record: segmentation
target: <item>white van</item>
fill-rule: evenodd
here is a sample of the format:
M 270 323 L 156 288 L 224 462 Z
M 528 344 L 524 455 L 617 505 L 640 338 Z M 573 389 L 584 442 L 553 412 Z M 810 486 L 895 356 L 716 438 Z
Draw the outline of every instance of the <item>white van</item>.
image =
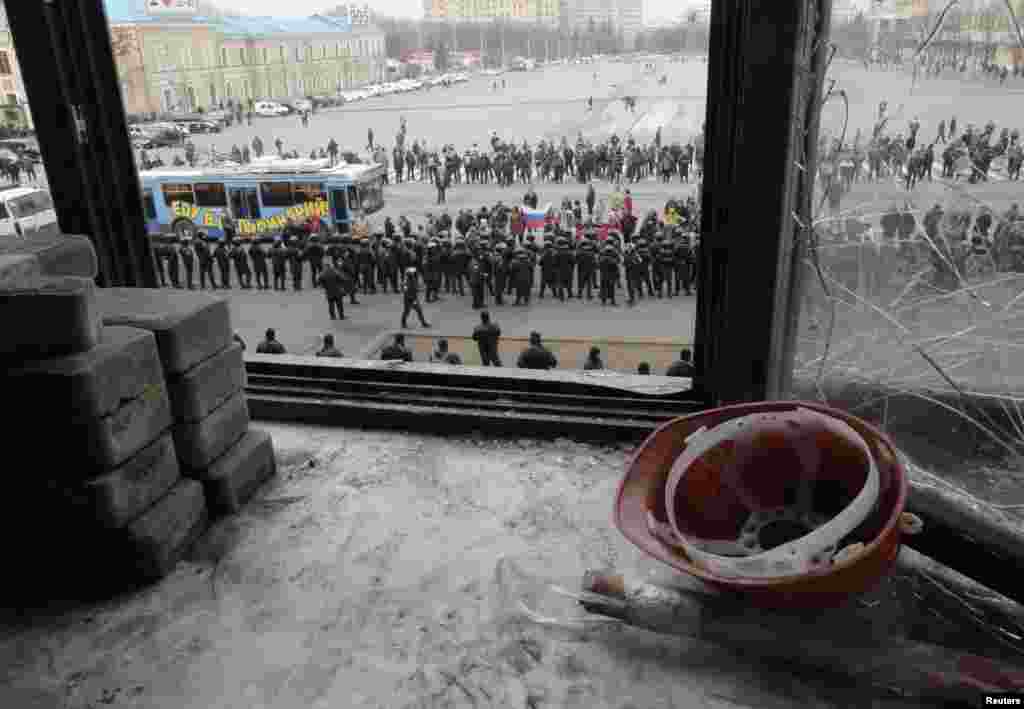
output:
M 0 190 L 0 236 L 25 236 L 33 232 L 57 223 L 57 216 L 49 193 L 41 189 L 29 187 L 14 187 Z

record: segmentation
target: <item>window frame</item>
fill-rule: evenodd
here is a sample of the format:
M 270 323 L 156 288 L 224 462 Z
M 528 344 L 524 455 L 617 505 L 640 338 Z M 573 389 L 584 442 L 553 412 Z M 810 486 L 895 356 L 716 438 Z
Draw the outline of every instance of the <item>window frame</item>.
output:
M 771 0 L 715 0 L 712 14 L 707 107 L 708 143 L 716 146 L 708 163 L 702 202 L 704 215 L 695 343 L 696 396 L 709 404 L 767 398 L 776 392 L 784 365 L 787 308 L 796 233 L 791 218 L 797 195 L 795 134 L 804 128 L 804 114 L 794 113 L 800 80 L 808 67 L 798 64 L 813 33 L 806 25 L 806 15 L 816 7 L 828 8 L 830 0 L 804 0 L 792 5 Z M 100 247 L 101 284 L 156 286 L 156 276 L 145 235 L 143 207 L 138 189 L 119 188 L 137 180 L 105 17 L 100 4 L 86 0 L 71 0 L 61 5 L 21 3 L 9 14 L 13 33 L 43 36 L 44 42 L 17 44 L 22 66 L 33 67 L 26 81 L 32 104 L 57 104 L 54 114 L 37 123 L 47 169 L 61 162 L 66 151 L 76 155 L 67 169 L 54 169 L 55 202 L 62 231 L 89 234 Z M 71 105 L 85 105 L 96 139 L 82 145 L 77 140 Z M 84 210 L 58 195 L 83 195 L 88 205 Z M 740 142 L 773 148 L 765 153 L 738 149 Z M 756 205 L 727 198 L 729 194 L 755 195 Z M 743 298 L 725 288 L 727 282 L 744 283 Z M 756 189 L 738 189 L 752 183 L 745 175 L 759 175 Z M 126 217 L 112 226 L 114 206 Z M 80 66 L 81 80 L 65 68 Z M 765 234 L 765 239 L 749 240 L 749 233 Z M 59 74 L 59 86 L 54 87 L 53 73 Z
M 193 203 L 196 207 L 205 208 L 226 208 L 228 205 L 227 190 L 224 182 L 196 182 L 192 184 L 194 199 Z M 207 193 L 219 194 L 221 198 L 220 201 L 207 199 Z

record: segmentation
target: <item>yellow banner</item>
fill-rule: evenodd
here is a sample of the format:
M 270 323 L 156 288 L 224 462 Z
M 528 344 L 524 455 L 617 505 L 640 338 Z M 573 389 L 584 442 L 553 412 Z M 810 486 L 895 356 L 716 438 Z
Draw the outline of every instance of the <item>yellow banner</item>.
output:
M 674 209 L 670 208 L 665 211 L 664 220 L 666 225 L 674 226 L 681 223 L 681 219 L 679 213 Z
M 328 217 L 329 209 L 327 200 L 315 200 L 283 210 L 279 215 L 258 219 L 240 219 L 236 221 L 238 233 L 242 235 L 253 235 L 276 231 L 283 229 L 289 217 L 298 220 L 303 220 L 314 217 Z M 176 218 L 187 218 L 200 227 L 221 228 L 224 210 L 215 208 L 200 208 L 188 203 L 176 202 L 172 206 Z

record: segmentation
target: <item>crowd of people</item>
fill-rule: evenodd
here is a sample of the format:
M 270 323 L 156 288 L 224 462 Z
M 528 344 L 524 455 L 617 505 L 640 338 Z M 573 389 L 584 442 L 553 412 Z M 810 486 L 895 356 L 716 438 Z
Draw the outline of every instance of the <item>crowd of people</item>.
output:
M 934 140 L 921 139 L 921 121 L 915 117 L 908 122 L 906 131 L 887 133 L 892 121 L 886 114 L 887 106 L 884 102 L 879 106 L 878 118 L 869 141 L 862 143 L 859 132 L 849 144 L 837 139 L 829 146 L 826 142 L 822 146 L 821 176 L 826 182 L 832 180 L 835 191 L 848 191 L 855 182 L 899 178 L 907 190 L 911 190 L 923 179 L 933 180 L 937 154 L 942 159 L 941 177 L 956 180 L 966 171 L 968 182 L 973 184 L 990 181 L 993 161 L 1005 156 L 1007 180 L 1019 182 L 1024 161 L 1024 144 L 1020 141 L 1020 129 L 1005 127 L 997 132 L 997 125 L 991 120 L 982 127 L 969 123 L 959 131 L 956 116 L 938 121 Z
M 468 283 L 473 308 L 483 309 L 489 300 L 501 307 L 514 295 L 514 305 L 529 305 L 533 297 L 544 299 L 546 292 L 562 301 L 597 297 L 603 304 L 618 305 L 617 296 L 624 291 L 630 305 L 645 297 L 673 297 L 694 292 L 699 211 L 695 200 L 670 201 L 667 212 L 678 216 L 678 224 L 668 224 L 653 209 L 640 220 L 632 215 L 629 201 L 618 229 L 601 239 L 593 222 L 593 189 L 586 200 L 588 214 L 579 200 L 566 211 L 580 226 L 571 230 L 566 222 L 547 223 L 542 230 L 525 229 L 520 210 L 499 203 L 476 212 L 461 209 L 454 219 L 446 212 L 430 216 L 414 233 L 411 221 L 403 216 L 396 225 L 388 216 L 381 231 L 363 239 L 328 235 L 322 222 L 289 220 L 280 235 L 251 241 L 237 240 L 230 217 L 224 223 L 225 238 L 215 241 L 198 232 L 196 239 L 170 237 L 153 245 L 160 285 L 181 288 L 230 289 L 234 278 L 240 288 L 279 291 L 322 287 L 326 294 L 330 317 L 344 318 L 344 298 L 357 305 L 356 294 L 402 293 L 405 307 L 400 323 L 405 327 L 409 313 L 418 314 L 421 325 L 428 326 L 419 304 L 421 291 L 427 304 L 436 302 L 442 293 L 464 297 Z M 523 201 L 536 204 L 537 196 L 531 187 Z
M 500 326 L 492 320 L 490 312 L 485 310 L 480 313 L 480 324 L 473 329 L 472 338 L 477 348 L 482 366 L 503 366 L 499 353 L 499 345 L 502 334 Z M 557 368 L 559 364 L 557 357 L 543 344 L 541 332 L 532 331 L 529 336 L 529 345 L 521 351 L 516 361 L 516 367 L 526 369 L 548 370 Z M 407 344 L 405 333 L 395 333 L 392 341 L 380 351 L 380 359 L 386 361 L 415 362 L 414 354 Z M 439 338 L 434 344 L 434 349 L 429 357 L 429 363 L 452 365 L 463 365 L 463 358 L 451 350 L 447 338 Z M 679 358 L 666 369 L 665 376 L 692 378 L 695 372 L 690 348 L 683 348 L 679 354 Z M 277 340 L 276 329 L 267 329 L 264 340 L 257 345 L 257 354 L 287 354 L 286 348 Z M 315 353 L 316 357 L 339 358 L 346 356 L 336 347 L 333 334 L 328 333 L 323 336 L 322 345 Z M 605 370 L 599 347 L 593 346 L 578 368 L 586 371 Z M 651 364 L 644 361 L 637 364 L 637 375 L 652 375 Z

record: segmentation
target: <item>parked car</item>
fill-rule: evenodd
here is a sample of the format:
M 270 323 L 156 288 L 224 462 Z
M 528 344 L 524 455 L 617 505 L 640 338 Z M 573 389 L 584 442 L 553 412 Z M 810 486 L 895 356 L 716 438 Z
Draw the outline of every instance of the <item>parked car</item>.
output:
M 289 108 L 282 104 L 270 101 L 257 101 L 254 106 L 254 113 L 257 115 L 267 117 L 286 115 L 291 112 Z
M 313 107 L 313 102 L 307 99 L 299 99 L 291 102 L 290 105 L 293 109 L 299 112 L 312 111 Z

